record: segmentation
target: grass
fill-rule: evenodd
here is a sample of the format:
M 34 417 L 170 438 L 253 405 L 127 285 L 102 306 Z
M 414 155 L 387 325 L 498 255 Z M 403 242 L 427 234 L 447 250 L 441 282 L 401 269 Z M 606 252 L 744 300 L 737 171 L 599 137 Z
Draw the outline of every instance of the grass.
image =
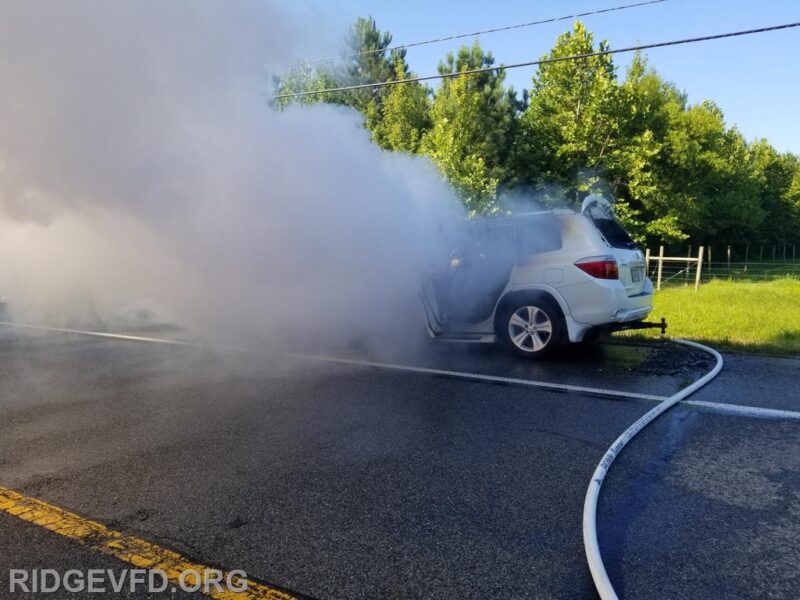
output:
M 669 325 L 667 332 L 672 337 L 679 337 L 708 343 L 715 347 L 729 351 L 759 353 L 787 356 L 800 356 L 800 280 L 793 277 L 760 282 L 715 280 L 702 284 L 697 293 L 692 286 L 666 288 L 656 293 L 651 321 L 665 317 Z M 632 334 L 641 337 L 649 334 Z

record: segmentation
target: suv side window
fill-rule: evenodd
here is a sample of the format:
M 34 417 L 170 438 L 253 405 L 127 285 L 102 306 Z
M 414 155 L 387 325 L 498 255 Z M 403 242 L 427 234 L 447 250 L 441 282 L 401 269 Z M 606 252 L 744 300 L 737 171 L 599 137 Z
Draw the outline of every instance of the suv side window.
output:
M 518 257 L 521 261 L 530 256 L 558 250 L 562 248 L 561 222 L 557 219 L 544 219 L 538 221 L 521 224 L 517 226 L 517 251 Z

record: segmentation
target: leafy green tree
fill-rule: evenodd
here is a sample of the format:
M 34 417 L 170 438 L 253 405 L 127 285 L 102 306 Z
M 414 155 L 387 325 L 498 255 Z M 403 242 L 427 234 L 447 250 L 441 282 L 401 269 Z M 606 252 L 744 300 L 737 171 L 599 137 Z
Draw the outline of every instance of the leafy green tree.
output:
M 277 94 L 320 90 L 328 88 L 386 82 L 393 78 L 396 62 L 402 62 L 405 66 L 405 49 L 388 50 L 393 36 L 387 31 L 381 31 L 372 17 L 358 17 L 348 32 L 346 39 L 346 49 L 341 60 L 311 64 L 302 63 L 275 79 Z M 280 110 L 293 102 L 308 104 L 319 102 L 341 104 L 350 106 L 365 114 L 370 107 L 379 107 L 387 88 L 366 88 L 357 90 L 325 93 L 278 100 L 276 104 Z
M 439 167 L 443 174 L 461 193 L 468 209 L 474 213 L 492 212 L 498 210 L 496 200 L 498 187 L 507 177 L 507 159 L 515 129 L 518 104 L 514 90 L 506 90 L 503 84 L 505 74 L 501 71 L 488 71 L 483 73 L 458 75 L 445 78 L 436 93 L 431 110 L 432 128 L 422 137 L 421 152 L 429 156 Z M 449 53 L 439 67 L 439 73 L 448 75 L 476 69 L 491 67 L 495 63 L 491 53 L 485 53 L 476 41 L 471 47 L 462 46 L 456 55 Z
M 423 135 L 431 128 L 431 103 L 428 89 L 416 82 L 390 86 L 381 104 L 374 103 L 369 106 L 366 113 L 366 122 L 375 142 L 384 149 L 416 154 L 419 150 Z M 414 75 L 408 71 L 405 61 L 399 60 L 395 63 L 394 80 L 408 79 Z
M 797 216 L 794 221 L 793 226 L 794 234 L 792 240 L 800 243 L 800 158 L 791 154 L 791 159 L 794 165 L 794 174 L 790 185 L 785 195 L 787 202 L 793 207 L 793 211 Z
M 800 162 L 796 156 L 789 154 L 779 154 L 764 138 L 751 144 L 751 171 L 758 187 L 759 203 L 767 218 L 762 223 L 757 241 L 783 244 L 796 243 L 800 238 Z
M 566 190 L 570 200 L 577 201 L 581 192 L 589 191 L 597 180 L 596 170 L 602 167 L 604 158 L 618 145 L 620 123 L 614 111 L 617 102 L 618 88 L 612 58 L 608 55 L 542 64 L 533 79 L 529 105 L 520 118 L 519 133 L 514 150 L 515 183 L 522 186 L 532 186 L 544 182 L 561 184 Z M 585 54 L 609 48 L 605 41 L 595 48 L 593 36 L 582 23 L 576 22 L 572 31 L 560 35 L 553 49 L 544 58 L 554 59 L 572 55 Z
M 610 190 L 616 201 L 616 211 L 634 237 L 641 241 L 651 238 L 669 242 L 685 239 L 669 189 L 657 165 L 663 149 L 664 135 L 669 126 L 669 115 L 671 110 L 684 110 L 685 96 L 647 67 L 646 59 L 636 53 L 616 96 L 613 111 L 617 116 L 619 127 L 618 141 L 607 157 L 604 167 Z
M 350 55 L 345 62 L 345 70 L 346 76 L 343 80 L 346 85 L 386 82 L 393 79 L 396 63 L 400 62 L 405 66 L 405 49 L 393 50 L 387 56 L 388 49 L 392 41 L 391 32 L 379 30 L 373 17 L 358 17 L 350 30 L 347 40 Z M 388 88 L 367 89 L 345 92 L 348 96 L 348 104 L 365 114 L 371 105 L 379 106 Z
M 579 202 L 588 192 L 604 192 L 616 199 L 616 212 L 639 241 L 672 242 L 687 239 L 706 244 L 754 242 L 793 243 L 800 241 L 800 158 L 779 153 L 764 140 L 748 143 L 737 129 L 727 127 L 721 110 L 711 101 L 689 106 L 686 95 L 648 66 L 644 57 L 637 54 L 620 82 L 610 54 L 542 64 L 532 81 L 532 89 L 518 100 L 514 89 L 505 89 L 503 72 L 495 70 L 473 75 L 463 72 L 492 67 L 495 60 L 477 44 L 447 55 L 438 70 L 447 76 L 434 93 L 419 82 L 302 97 L 294 101 L 303 103 L 322 102 L 345 104 L 361 111 L 375 143 L 386 150 L 428 155 L 461 194 L 471 214 L 502 211 L 499 195 L 509 189 L 518 193 L 535 192 L 535 199 L 548 203 Z M 301 64 L 279 79 L 279 91 L 288 92 L 412 78 L 403 50 L 390 50 L 392 35 L 379 30 L 373 18 L 358 18 L 347 37 L 348 56 L 335 64 Z M 580 22 L 558 38 L 547 58 L 559 58 L 608 49 L 608 42 L 595 43 L 593 35 Z M 275 103 L 282 109 L 289 101 Z
M 535 189 L 548 189 L 552 182 L 558 182 L 566 194 L 568 202 L 576 203 L 589 192 L 604 192 L 615 199 L 617 213 L 636 238 L 642 241 L 648 236 L 671 240 L 684 238 L 674 214 L 666 206 L 662 186 L 654 166 L 661 149 L 661 139 L 667 127 L 666 104 L 681 106 L 684 99 L 647 68 L 645 60 L 638 54 L 634 59 L 624 82 L 619 84 L 610 54 L 543 64 L 534 78 L 529 105 L 521 117 L 520 132 L 514 151 L 515 180 L 519 185 Z M 555 58 L 603 51 L 609 48 L 605 40 L 595 47 L 592 34 L 578 21 L 571 31 L 559 37 L 554 48 L 545 58 Z M 562 203 L 565 199 L 545 197 L 544 202 Z
M 698 241 L 732 243 L 753 238 L 764 220 L 764 214 L 759 203 L 757 186 L 749 171 L 749 148 L 737 129 L 726 129 L 722 112 L 713 102 L 706 101 L 673 114 L 666 134 L 661 167 L 671 186 L 670 192 L 678 209 L 682 228 Z
M 277 96 L 328 89 L 339 85 L 332 70 L 319 66 L 313 66 L 306 63 L 301 63 L 282 75 L 273 77 Z M 346 99 L 341 93 L 330 92 L 303 96 L 278 98 L 273 104 L 280 111 L 292 104 L 302 104 L 306 105 L 317 103 L 346 104 Z
M 728 241 L 754 234 L 764 219 L 754 183 L 748 172 L 749 148 L 739 132 L 725 127 L 723 115 L 711 102 L 687 108 L 686 97 L 648 68 L 642 56 L 635 56 L 623 82 L 618 82 L 610 55 L 543 64 L 533 81 L 529 107 L 521 117 L 521 134 L 516 145 L 515 167 L 517 181 L 534 185 L 556 180 L 564 186 L 569 200 L 578 201 L 588 191 L 606 191 L 616 199 L 618 214 L 639 240 L 650 236 L 668 242 L 692 237 Z M 578 22 L 571 31 L 559 37 L 549 59 L 607 50 L 607 42 L 594 45 L 593 36 Z

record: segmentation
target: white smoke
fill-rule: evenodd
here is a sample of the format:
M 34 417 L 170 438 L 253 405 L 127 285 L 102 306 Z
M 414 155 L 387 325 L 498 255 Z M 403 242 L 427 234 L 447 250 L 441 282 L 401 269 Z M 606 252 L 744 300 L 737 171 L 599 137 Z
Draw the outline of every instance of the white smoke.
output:
M 456 199 L 428 162 L 383 152 L 373 145 L 355 112 L 329 106 L 297 107 L 278 114 L 268 107 L 267 69 L 304 55 L 304 36 L 313 36 L 306 21 L 298 23 L 267 2 L 139 0 L 127 3 L 80 0 L 45 4 L 10 0 L 0 10 L 0 296 L 5 296 L 15 318 L 64 324 L 85 321 L 114 322 L 145 309 L 163 318 L 206 333 L 260 334 L 269 339 L 292 334 L 313 342 L 395 332 L 403 319 L 417 318 L 417 279 L 427 258 L 441 251 L 442 231 L 458 212 Z

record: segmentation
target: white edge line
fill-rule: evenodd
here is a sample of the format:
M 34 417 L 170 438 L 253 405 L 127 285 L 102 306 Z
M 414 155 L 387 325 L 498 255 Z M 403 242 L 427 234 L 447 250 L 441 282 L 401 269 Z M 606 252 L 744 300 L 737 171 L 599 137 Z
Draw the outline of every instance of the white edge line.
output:
M 369 367 L 406 372 L 426 374 L 457 378 L 509 384 L 555 390 L 638 399 L 660 402 L 668 397 L 623 391 L 548 382 L 483 374 L 395 364 L 325 356 L 291 353 L 275 353 L 284 356 Z
M 669 397 L 664 396 L 555 383 L 474 373 L 411 366 L 326 356 L 294 353 L 270 352 L 272 354 L 294 358 L 369 367 L 382 369 L 492 382 L 547 389 L 644 400 L 652 402 L 661 402 Z M 100 332 L 8 322 L 0 322 L 0 326 L 83 335 L 110 339 L 184 346 L 211 349 L 223 347 L 207 345 L 195 342 Z M 682 404 L 733 415 L 758 418 L 785 419 L 800 420 L 800 412 L 695 400 L 684 400 Z M 252 352 L 252 350 L 237 348 L 224 348 L 231 350 Z
M 666 396 L 645 394 L 600 388 L 589 387 L 491 375 L 412 366 L 353 359 L 308 354 L 267 351 L 272 355 L 316 361 L 367 367 L 404 372 L 409 372 L 516 385 L 607 396 L 637 399 L 660 402 L 666 399 Z M 0 326 L 56 332 L 130 341 L 168 344 L 210 349 L 223 347 L 185 341 L 99 332 L 8 322 L 0 322 Z M 253 351 L 241 348 L 226 347 L 223 349 L 251 352 Z
M 787 410 L 757 407 L 746 405 L 741 405 L 694 400 L 682 401 L 682 404 L 712 409 L 717 412 L 728 413 L 738 416 L 746 416 L 759 418 L 778 419 L 800 419 L 800 412 Z
M 134 341 L 165 344 L 199 347 L 203 347 L 202 344 L 186 341 L 158 338 L 117 334 L 101 332 L 79 330 L 66 328 L 55 327 L 9 322 L 0 322 L 0 326 L 6 326 L 16 328 L 76 334 L 96 337 Z

